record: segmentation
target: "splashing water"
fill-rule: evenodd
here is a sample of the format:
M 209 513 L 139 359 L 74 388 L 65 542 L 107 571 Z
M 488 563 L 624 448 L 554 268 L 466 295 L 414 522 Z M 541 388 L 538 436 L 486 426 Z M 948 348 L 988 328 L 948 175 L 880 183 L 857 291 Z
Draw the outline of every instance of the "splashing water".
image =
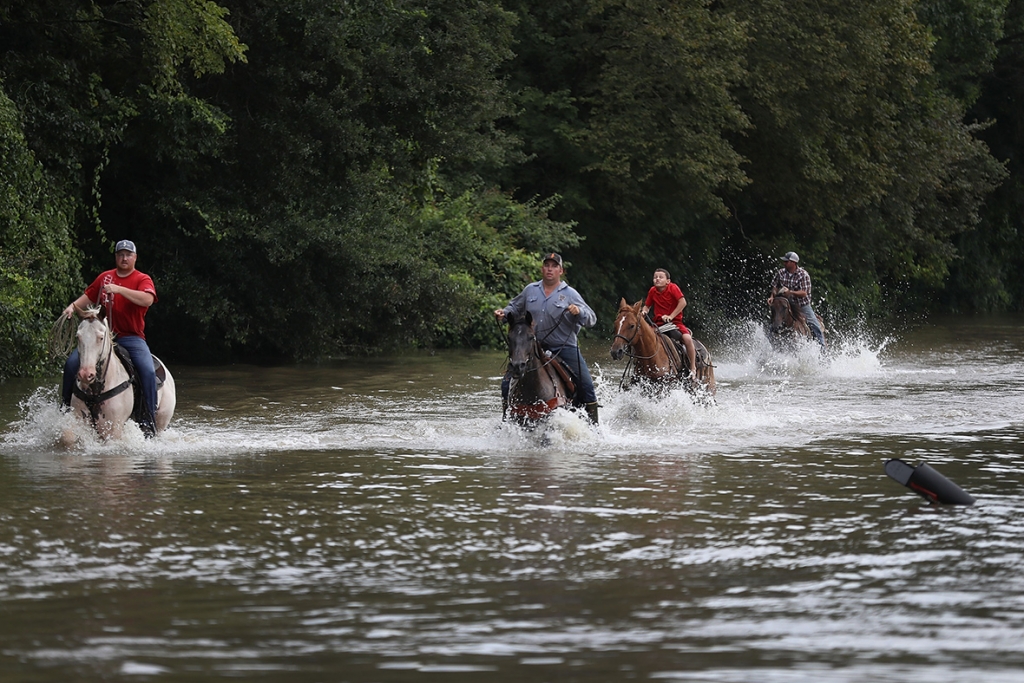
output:
M 957 681 L 1018 680 L 1021 667 L 1021 456 L 1024 337 L 1017 322 L 973 337 L 965 324 L 948 333 L 931 329 L 899 341 L 832 337 L 828 355 L 809 345 L 788 356 L 774 353 L 754 325 L 713 346 L 720 391 L 707 406 L 680 389 L 657 400 L 618 388 L 621 367 L 607 362 L 607 343 L 584 349 L 596 378 L 602 421 L 594 428 L 580 414 L 560 412 L 535 431 L 500 422 L 500 355 L 455 353 L 289 368 L 175 368 L 182 400 L 170 430 L 156 439 L 100 442 L 86 430 L 71 452 L 53 446 L 70 418 L 57 410 L 54 390 L 7 383 L 0 406 L 8 430 L 0 437 L 0 473 L 6 492 L 0 552 L 6 663 L 18 680 L 97 680 L 117 675 L 259 679 L 420 680 L 425 673 L 484 673 L 496 683 L 529 679 L 761 681 L 799 683 L 944 677 Z M 927 460 L 979 499 L 969 510 L 937 510 L 884 475 L 881 464 L 890 456 Z M 28 398 L 13 404 L 12 385 Z
M 856 338 L 836 340 L 826 355 L 812 342 L 787 355 L 774 351 L 760 327 L 752 323 L 732 331 L 723 347 L 712 350 L 719 387 L 717 398 L 694 396 L 680 387 L 655 400 L 640 391 L 621 391 L 619 367 L 604 368 L 597 352 L 589 352 L 601 409 L 601 424 L 595 428 L 579 413 L 559 410 L 542 428 L 528 432 L 500 422 L 499 378 L 470 366 L 468 376 L 405 374 L 401 380 L 387 376 L 358 391 L 343 388 L 354 383 L 348 369 L 298 368 L 276 370 L 284 386 L 265 395 L 233 395 L 230 385 L 220 392 L 203 377 L 204 369 L 182 368 L 182 403 L 168 431 L 148 443 L 132 422 L 123 440 L 107 443 L 98 439 L 89 427 L 57 409 L 55 391 L 41 387 L 20 403 L 23 415 L 2 438 L 8 448 L 49 451 L 69 429 L 78 437 L 72 452 L 201 455 L 234 453 L 364 448 L 399 448 L 472 453 L 549 449 L 560 452 L 598 453 L 606 450 L 642 454 L 653 448 L 675 454 L 738 450 L 815 438 L 864 414 L 864 408 L 801 398 L 810 384 L 831 393 L 886 376 L 880 355 L 887 344 Z M 800 410 L 799 424 L 789 418 L 780 423 L 779 409 Z M 243 369 L 242 373 L 258 373 L 258 369 Z

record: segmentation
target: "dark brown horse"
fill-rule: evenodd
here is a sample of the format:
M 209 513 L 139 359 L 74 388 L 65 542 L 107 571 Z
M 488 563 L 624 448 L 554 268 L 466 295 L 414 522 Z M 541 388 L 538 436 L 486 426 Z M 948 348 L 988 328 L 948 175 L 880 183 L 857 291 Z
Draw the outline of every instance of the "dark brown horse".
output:
M 630 359 L 626 371 L 632 371 L 626 387 L 646 380 L 651 385 L 669 386 L 686 382 L 687 388 L 694 388 L 694 382 L 688 380 L 690 370 L 688 359 L 671 338 L 663 334 L 651 323 L 641 318 L 642 301 L 631 306 L 622 298 L 613 328 L 615 335 L 610 351 L 613 359 L 618 360 L 627 354 Z M 702 343 L 694 338 L 693 342 L 696 350 L 696 382 L 713 395 L 716 389 L 714 370 L 710 354 Z
M 800 308 L 794 301 L 792 296 L 784 292 L 780 292 L 773 297 L 770 305 L 771 313 L 771 319 L 769 327 L 770 333 L 769 339 L 776 348 L 784 347 L 792 347 L 795 340 L 813 340 L 812 336 L 805 317 Z
M 569 407 L 572 387 L 568 376 L 556 357 L 543 351 L 537 339 L 531 314 L 527 312 L 521 319 L 508 315 L 505 319 L 509 325 L 508 342 L 511 379 L 508 398 L 507 415 L 523 426 L 532 426 L 558 408 Z

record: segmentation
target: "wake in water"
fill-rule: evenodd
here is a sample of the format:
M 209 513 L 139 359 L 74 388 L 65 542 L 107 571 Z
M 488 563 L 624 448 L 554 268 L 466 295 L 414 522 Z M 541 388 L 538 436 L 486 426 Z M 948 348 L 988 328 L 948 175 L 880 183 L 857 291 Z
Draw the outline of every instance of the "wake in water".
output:
M 831 332 L 827 350 L 823 350 L 816 342 L 809 340 L 796 340 L 793 353 L 780 352 L 774 348 L 762 324 L 752 321 L 743 321 L 726 330 L 722 349 L 717 352 L 718 365 L 727 366 L 730 375 L 756 376 L 764 374 L 777 376 L 798 375 L 814 375 L 838 377 L 860 377 L 883 374 L 881 355 L 894 339 L 887 337 L 877 340 L 867 335 L 853 335 Z
M 61 443 L 65 436 L 70 436 L 74 444 L 70 450 L 74 452 L 108 452 L 131 453 L 145 449 L 146 439 L 136 423 L 128 421 L 121 439 L 108 442 L 100 438 L 95 429 L 72 414 L 61 410 L 56 390 L 52 388 L 40 387 L 18 404 L 24 415 L 22 419 L 11 424 L 12 430 L 0 436 L 0 442 L 12 446 L 27 445 L 56 450 L 69 450 Z
M 445 458 L 462 454 L 529 453 L 596 454 L 610 452 L 641 455 L 657 452 L 679 455 L 713 452 L 729 453 L 803 443 L 859 428 L 859 423 L 899 420 L 889 412 L 882 416 L 873 402 L 857 400 L 856 394 L 874 391 L 888 373 L 880 358 L 888 342 L 832 336 L 830 353 L 823 355 L 813 342 L 786 356 L 773 350 L 759 325 L 747 322 L 730 330 L 724 342 L 713 347 L 719 388 L 714 400 L 692 395 L 680 387 L 655 400 L 641 392 L 620 390 L 621 365 L 598 362 L 596 353 L 592 367 L 601 410 L 600 424 L 594 428 L 582 414 L 559 410 L 538 430 L 527 431 L 501 421 L 499 388 L 501 377 L 470 371 L 455 363 L 399 386 L 343 389 L 352 379 L 344 369 L 317 388 L 310 388 L 306 374 L 322 370 L 295 368 L 287 394 L 248 395 L 241 380 L 226 389 L 201 393 L 203 370 L 184 371 L 182 387 L 197 386 L 194 396 L 183 390 L 177 416 L 165 433 L 147 442 L 134 424 L 129 425 L 125 439 L 105 443 L 86 425 L 57 409 L 56 390 L 40 388 L 21 403 L 22 419 L 12 422 L 0 442 L 6 452 L 65 453 L 56 446 L 64 429 L 72 428 L 79 438 L 70 454 L 216 458 L 228 455 L 341 450 L 417 453 Z

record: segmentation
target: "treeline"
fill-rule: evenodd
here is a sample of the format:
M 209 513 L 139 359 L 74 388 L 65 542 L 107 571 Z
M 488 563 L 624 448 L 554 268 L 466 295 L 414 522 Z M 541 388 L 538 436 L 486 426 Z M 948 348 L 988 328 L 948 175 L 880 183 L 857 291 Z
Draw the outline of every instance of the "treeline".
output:
M 538 275 L 540 252 L 560 249 L 571 263 L 566 276 L 606 318 L 619 297 L 640 298 L 655 266 L 668 267 L 693 303 L 690 318 L 760 315 L 769 270 L 781 252 L 796 249 L 814 276 L 821 305 L 835 317 L 919 310 L 1002 310 L 1024 308 L 1024 243 L 1016 233 L 1024 197 L 1017 152 L 1024 144 L 1014 103 L 1024 86 L 1021 2 L 998 0 L 947 1 L 655 0 L 295 0 L 137 0 L 133 1 L 9 0 L 0 10 L 0 378 L 47 368 L 45 336 L 58 313 L 98 271 L 112 266 L 112 242 L 127 237 L 139 244 L 139 268 L 154 276 L 161 299 L 147 318 L 153 347 L 166 357 L 298 359 L 416 345 L 450 346 L 494 344 L 497 329 L 488 314 Z

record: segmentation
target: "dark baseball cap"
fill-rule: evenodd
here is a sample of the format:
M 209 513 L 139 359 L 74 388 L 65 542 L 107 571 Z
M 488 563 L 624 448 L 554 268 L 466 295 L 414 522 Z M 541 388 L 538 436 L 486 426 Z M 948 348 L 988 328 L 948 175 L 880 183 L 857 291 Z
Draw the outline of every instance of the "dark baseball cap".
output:
M 545 262 L 550 261 L 554 261 L 557 265 L 561 267 L 563 265 L 562 258 L 558 253 L 551 252 L 544 255 L 543 260 Z

